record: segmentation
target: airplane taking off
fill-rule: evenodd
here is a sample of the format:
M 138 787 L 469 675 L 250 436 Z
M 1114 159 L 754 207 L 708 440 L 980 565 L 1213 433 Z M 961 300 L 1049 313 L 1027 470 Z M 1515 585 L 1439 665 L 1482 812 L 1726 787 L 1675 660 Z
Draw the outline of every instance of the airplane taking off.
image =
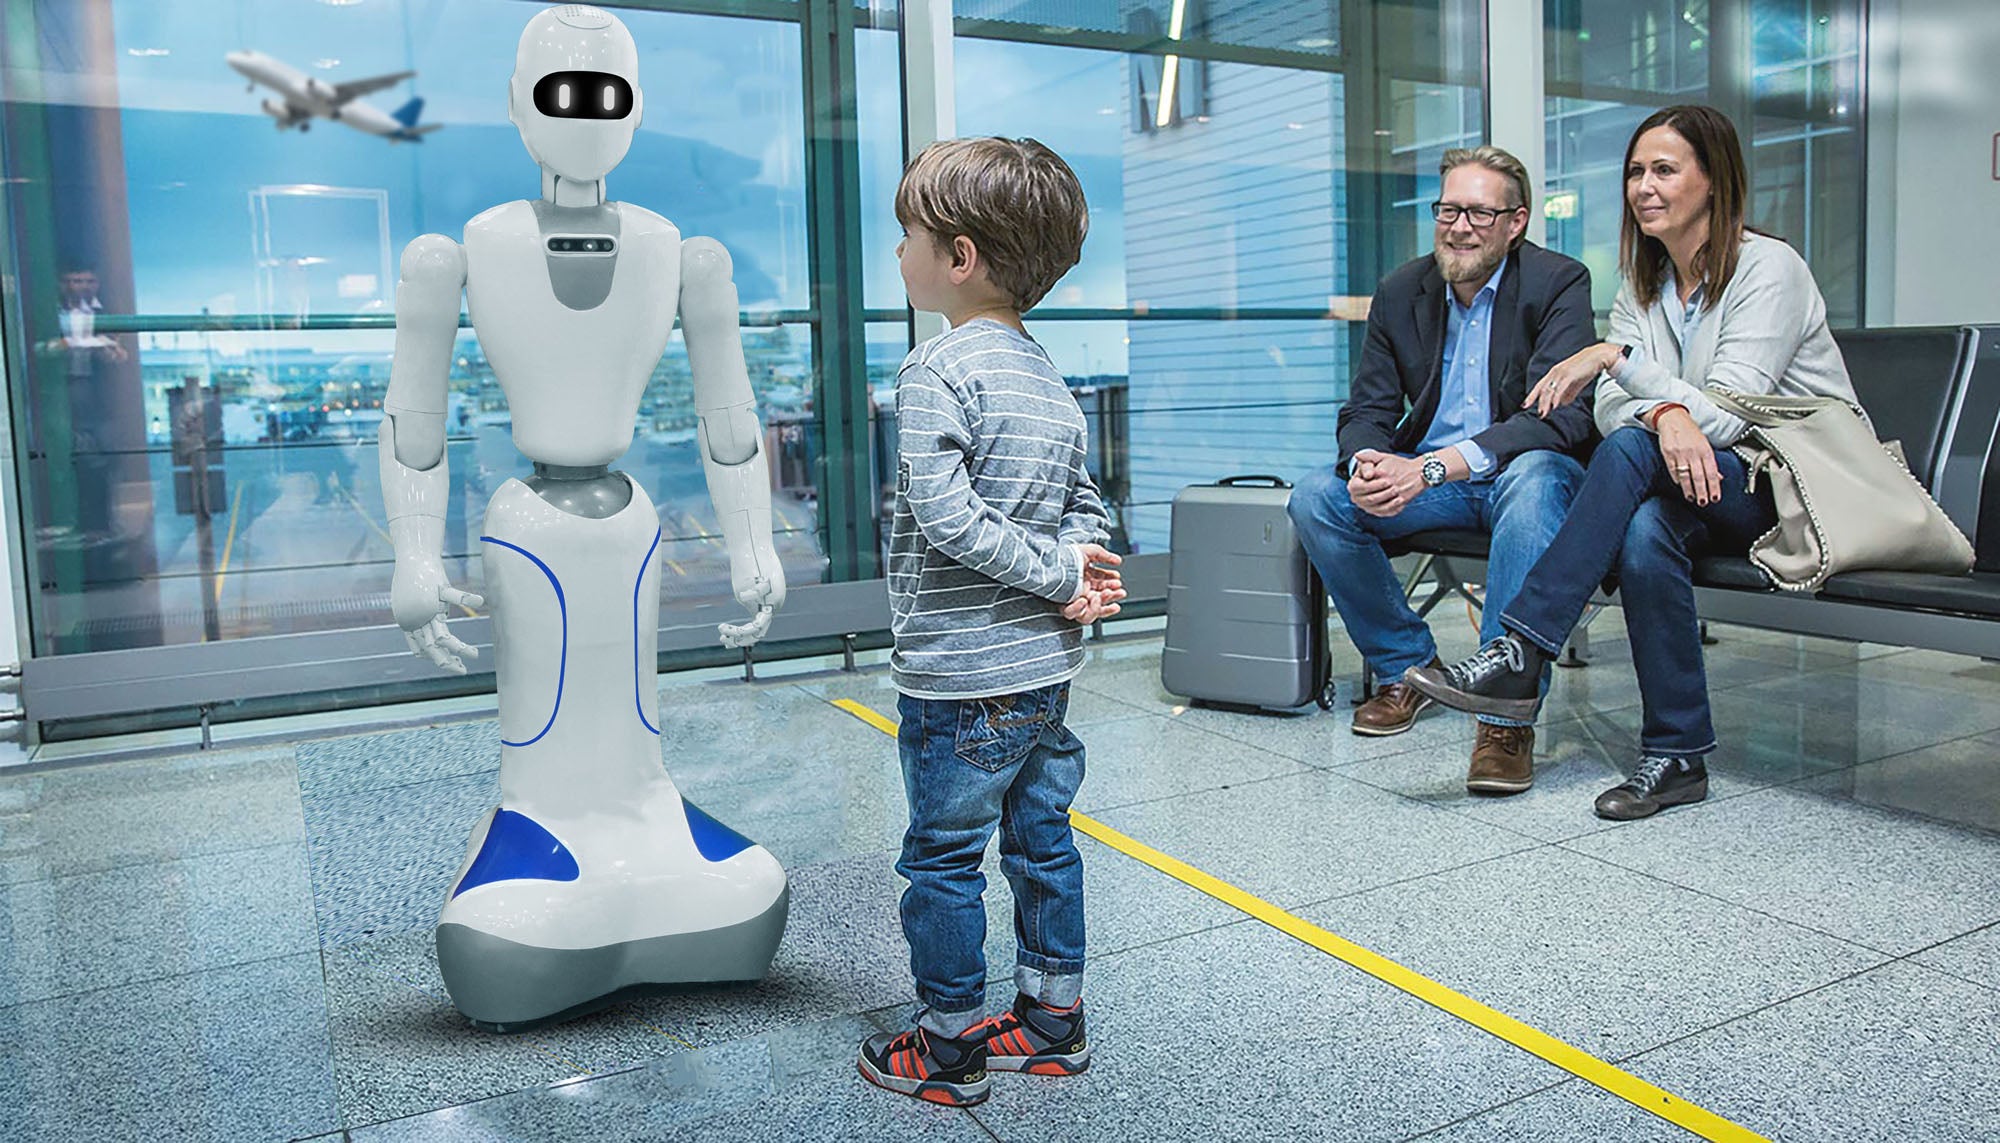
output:
M 230 67 L 250 81 L 249 91 L 262 84 L 280 95 L 280 100 L 264 99 L 261 109 L 273 118 L 279 131 L 296 126 L 301 132 L 308 130 L 313 118 L 332 118 L 362 131 L 396 141 L 422 142 L 422 136 L 437 129 L 440 124 L 418 125 L 424 100 L 413 97 L 392 115 L 359 100 L 361 96 L 382 90 L 413 76 L 416 72 L 408 71 L 332 84 L 305 74 L 275 58 L 256 51 L 227 52 L 225 59 Z

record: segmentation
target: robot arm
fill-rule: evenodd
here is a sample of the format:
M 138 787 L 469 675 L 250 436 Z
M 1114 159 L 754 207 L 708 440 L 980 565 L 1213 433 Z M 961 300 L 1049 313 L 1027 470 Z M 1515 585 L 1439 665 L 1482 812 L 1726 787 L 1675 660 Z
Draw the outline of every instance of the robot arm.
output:
M 775 610 L 783 605 L 787 583 L 773 545 L 770 480 L 761 445 L 762 434 L 743 356 L 738 321 L 738 296 L 731 277 L 733 265 L 725 248 L 711 238 L 694 238 L 682 243 L 681 318 L 693 377 L 703 468 L 730 557 L 734 597 L 753 613 L 748 624 L 720 624 L 719 631 L 725 646 L 746 647 L 764 637 Z
M 396 560 L 391 592 L 393 613 L 413 651 L 448 671 L 464 674 L 464 659 L 476 657 L 476 650 L 449 633 L 443 614 L 447 605 L 482 606 L 482 597 L 453 588 L 441 567 L 448 478 L 445 450 L 445 412 L 449 364 L 458 324 L 459 300 L 465 282 L 464 253 L 452 239 L 433 234 L 413 239 L 403 254 L 397 293 L 396 339 L 379 443 L 380 476 Z

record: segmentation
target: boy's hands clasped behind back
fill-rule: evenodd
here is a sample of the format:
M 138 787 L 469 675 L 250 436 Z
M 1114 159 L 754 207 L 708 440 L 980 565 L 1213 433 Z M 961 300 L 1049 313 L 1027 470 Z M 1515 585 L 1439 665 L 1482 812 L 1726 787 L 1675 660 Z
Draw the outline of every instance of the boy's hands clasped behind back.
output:
M 1064 618 L 1086 624 L 1117 614 L 1121 609 L 1120 602 L 1127 596 L 1117 566 L 1122 563 L 1122 557 L 1099 544 L 1087 543 L 1079 545 L 1085 563 L 1083 589 L 1061 612 Z

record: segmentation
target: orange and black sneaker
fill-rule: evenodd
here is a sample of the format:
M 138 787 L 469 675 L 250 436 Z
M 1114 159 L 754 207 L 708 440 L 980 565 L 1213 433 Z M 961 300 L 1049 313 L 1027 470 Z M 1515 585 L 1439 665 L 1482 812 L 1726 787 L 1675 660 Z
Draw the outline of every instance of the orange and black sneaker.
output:
M 1049 1008 L 1023 994 L 1019 994 L 1010 1012 L 986 1019 L 968 1031 L 966 1035 L 984 1034 L 987 1053 L 986 1067 L 991 1070 L 1054 1076 L 1076 1075 L 1088 1069 L 1091 1051 L 1085 1035 L 1085 1021 L 1080 1002 L 1067 1009 Z
M 858 1066 L 863 1077 L 875 1085 L 920 1099 L 951 1106 L 971 1106 L 986 1100 L 990 1091 L 986 1042 L 975 1034 L 959 1040 L 941 1036 L 919 1027 L 899 1033 L 881 1033 L 870 1037 L 862 1044 Z

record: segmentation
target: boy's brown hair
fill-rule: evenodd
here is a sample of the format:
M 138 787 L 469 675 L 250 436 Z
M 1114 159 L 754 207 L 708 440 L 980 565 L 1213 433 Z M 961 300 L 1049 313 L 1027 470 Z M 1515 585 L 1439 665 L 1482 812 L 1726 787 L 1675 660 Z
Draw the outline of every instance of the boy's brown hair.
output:
M 1088 208 L 1079 182 L 1068 164 L 1052 150 L 1032 138 L 985 137 L 944 140 L 931 144 L 909 161 L 895 195 L 895 216 L 904 227 L 917 226 L 929 231 L 942 250 L 949 250 L 956 236 L 968 236 L 986 263 L 990 279 L 1023 313 L 1037 304 L 1069 269 L 1078 263 L 1088 228 Z

